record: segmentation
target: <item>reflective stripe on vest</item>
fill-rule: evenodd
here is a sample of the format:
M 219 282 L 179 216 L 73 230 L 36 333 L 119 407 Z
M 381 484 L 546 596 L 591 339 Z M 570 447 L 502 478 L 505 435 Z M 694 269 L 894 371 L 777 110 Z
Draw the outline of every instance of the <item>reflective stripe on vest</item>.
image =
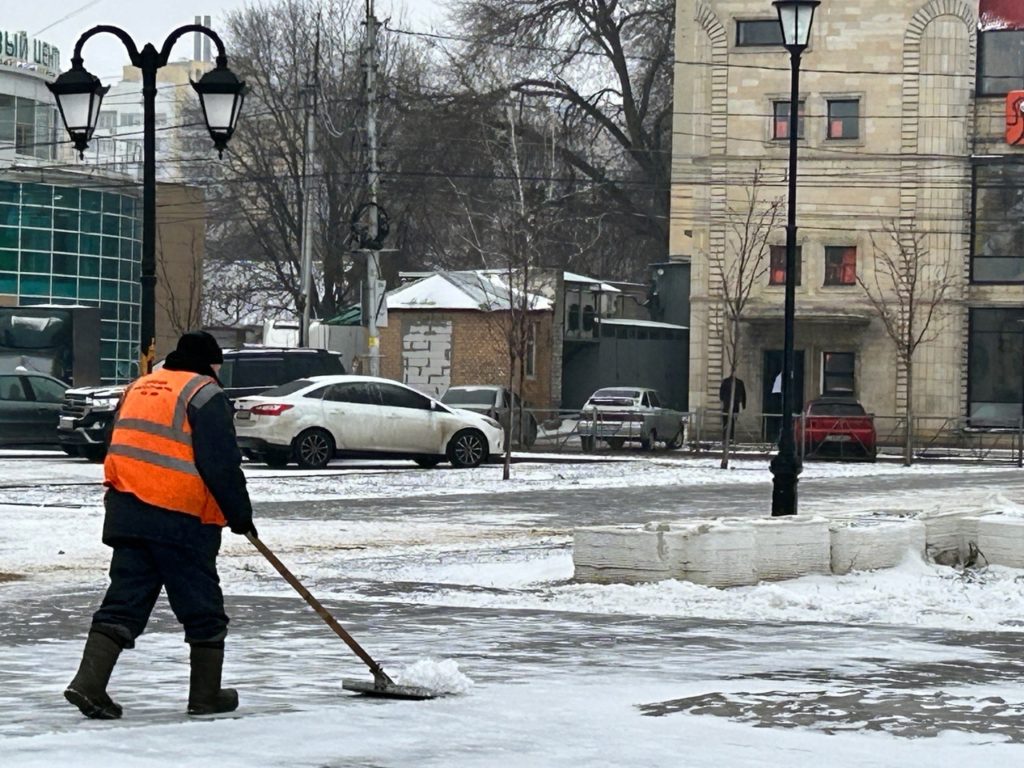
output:
M 105 464 L 105 485 L 132 494 L 151 505 L 199 517 L 203 523 L 226 525 L 224 516 L 196 468 L 191 426 L 188 421 L 189 402 L 204 403 L 221 391 L 213 378 L 185 371 L 163 370 L 137 379 L 126 392 L 117 415 Z

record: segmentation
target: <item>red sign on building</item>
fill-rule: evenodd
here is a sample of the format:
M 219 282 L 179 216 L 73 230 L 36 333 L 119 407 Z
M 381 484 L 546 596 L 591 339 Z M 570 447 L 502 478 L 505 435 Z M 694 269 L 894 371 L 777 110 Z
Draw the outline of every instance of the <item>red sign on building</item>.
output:
M 1014 145 L 1024 144 L 1024 107 L 1024 90 L 1015 90 L 1008 93 L 1006 97 L 1006 118 L 1005 139 L 1007 144 Z

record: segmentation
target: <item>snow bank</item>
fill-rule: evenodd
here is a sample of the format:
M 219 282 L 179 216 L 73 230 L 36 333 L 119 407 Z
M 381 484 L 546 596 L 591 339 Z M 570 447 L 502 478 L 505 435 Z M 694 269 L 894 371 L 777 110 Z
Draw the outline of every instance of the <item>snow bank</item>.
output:
M 923 521 L 903 518 L 865 518 L 842 523 L 834 523 L 831 527 L 831 573 L 841 575 L 857 570 L 873 570 L 896 567 L 903 561 L 909 550 L 921 556 L 926 549 L 926 525 Z M 958 529 L 954 526 L 954 544 L 958 544 Z

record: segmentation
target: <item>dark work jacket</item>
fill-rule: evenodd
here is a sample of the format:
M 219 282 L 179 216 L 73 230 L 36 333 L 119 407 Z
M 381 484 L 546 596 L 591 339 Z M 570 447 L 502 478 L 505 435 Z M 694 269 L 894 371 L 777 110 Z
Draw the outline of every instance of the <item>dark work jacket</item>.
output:
M 241 467 L 241 455 L 237 445 L 233 423 L 233 407 L 225 394 L 221 391 L 199 408 L 189 405 L 186 413 L 192 430 L 193 448 L 197 470 L 224 514 L 230 528 L 243 533 L 252 526 L 252 509 Z M 103 542 L 111 546 L 128 543 L 135 538 L 193 548 L 216 555 L 221 539 L 221 526 L 201 523 L 198 517 L 150 505 L 131 494 L 108 489 L 105 498 L 106 513 L 103 530 Z
M 744 383 L 741 379 L 735 378 L 735 393 L 733 405 L 733 412 L 737 412 L 746 407 L 746 395 Z M 720 386 L 720 392 L 721 410 L 728 413 L 730 397 L 730 384 L 734 379 L 730 377 L 723 380 Z

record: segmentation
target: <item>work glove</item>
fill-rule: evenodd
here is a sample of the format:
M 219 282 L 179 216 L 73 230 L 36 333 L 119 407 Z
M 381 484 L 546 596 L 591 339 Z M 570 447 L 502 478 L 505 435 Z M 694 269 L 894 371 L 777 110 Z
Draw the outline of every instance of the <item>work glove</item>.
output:
M 255 526 L 251 520 L 249 520 L 230 527 L 232 533 L 243 536 L 251 533 L 254 537 L 259 538 L 257 530 Z

